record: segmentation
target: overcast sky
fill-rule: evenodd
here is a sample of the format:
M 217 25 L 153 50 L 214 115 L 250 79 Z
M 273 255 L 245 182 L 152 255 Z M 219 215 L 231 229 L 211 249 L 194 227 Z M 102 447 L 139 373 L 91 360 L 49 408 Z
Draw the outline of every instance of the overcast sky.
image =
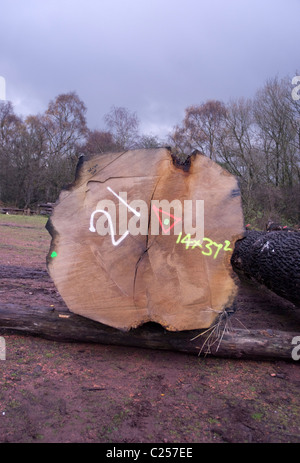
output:
M 62 93 L 75 91 L 87 107 L 87 121 L 90 129 L 104 129 L 103 115 L 109 111 L 112 105 L 125 107 L 137 113 L 141 123 L 141 132 L 163 136 L 176 124 L 181 122 L 186 107 L 192 104 L 199 104 L 209 99 L 218 99 L 225 102 L 232 98 L 252 97 L 268 78 L 294 76 L 300 68 L 300 0 L 0 0 L 0 75 L 6 79 L 6 99 L 12 101 L 18 115 L 36 114 L 45 110 L 50 100 Z

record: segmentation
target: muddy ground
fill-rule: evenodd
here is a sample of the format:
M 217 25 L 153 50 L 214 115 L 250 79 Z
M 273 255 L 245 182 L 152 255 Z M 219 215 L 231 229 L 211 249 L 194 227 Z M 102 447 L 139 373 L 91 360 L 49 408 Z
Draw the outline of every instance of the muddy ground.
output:
M 0 360 L 0 442 L 21 443 L 211 443 L 276 443 L 300 443 L 300 362 L 278 360 L 266 361 L 224 359 L 145 349 L 94 344 L 56 342 L 22 333 L 3 331 L 0 327 L 0 332 L 6 343 L 6 360 Z M 46 305 L 58 307 L 64 304 L 46 272 L 45 257 L 49 248 L 50 238 L 44 227 L 46 220 L 39 218 L 21 218 L 0 216 L 0 303 L 16 303 L 26 300 L 29 305 Z M 233 327 L 268 328 L 300 333 L 299 309 L 263 289 L 241 285 L 237 301 L 237 310 L 230 320 Z

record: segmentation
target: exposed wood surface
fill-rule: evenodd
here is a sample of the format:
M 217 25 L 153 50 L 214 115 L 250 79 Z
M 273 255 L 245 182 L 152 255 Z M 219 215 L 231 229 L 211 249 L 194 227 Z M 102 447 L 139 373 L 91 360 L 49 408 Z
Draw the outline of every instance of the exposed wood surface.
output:
M 185 168 L 174 164 L 169 149 L 162 148 L 155 150 L 138 150 L 100 155 L 87 159 L 78 166 L 76 179 L 73 185 L 61 193 L 48 226 L 53 239 L 47 260 L 49 273 L 70 311 L 109 326 L 125 331 L 151 321 L 156 322 L 171 332 L 206 328 L 212 325 L 217 317 L 226 307 L 231 305 L 236 295 L 237 288 L 230 260 L 235 241 L 243 236 L 244 228 L 240 194 L 236 179 L 217 164 L 202 155 L 193 155 Z M 204 200 L 204 240 L 202 244 L 181 242 L 175 234 L 175 226 L 168 235 L 161 229 L 159 235 L 153 235 L 150 226 L 155 217 L 152 212 L 147 235 L 129 235 L 115 247 L 110 235 L 102 236 L 98 230 L 107 218 L 100 214 L 94 217 L 96 233 L 90 231 L 91 214 L 99 209 L 100 201 L 109 199 L 117 206 L 116 230 L 119 226 L 121 205 L 116 196 L 109 191 L 107 187 L 119 194 L 125 191 L 127 203 L 142 200 L 148 205 L 149 218 L 152 201 L 192 200 L 194 205 L 196 200 Z M 133 214 L 128 210 L 128 220 L 136 220 Z M 186 237 L 183 228 L 182 241 Z M 163 209 L 159 209 L 159 214 L 164 214 Z M 117 234 L 115 240 L 121 237 Z

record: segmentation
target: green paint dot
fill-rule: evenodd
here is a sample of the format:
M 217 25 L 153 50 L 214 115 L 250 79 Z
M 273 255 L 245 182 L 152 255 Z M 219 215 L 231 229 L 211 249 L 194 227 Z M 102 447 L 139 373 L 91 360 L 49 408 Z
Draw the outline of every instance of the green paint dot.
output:
M 165 218 L 163 223 L 165 224 L 163 225 L 169 225 L 170 221 L 170 220 L 166 218 L 166 220 Z
M 53 258 L 57 257 L 57 254 L 54 250 L 51 255 L 51 258 Z

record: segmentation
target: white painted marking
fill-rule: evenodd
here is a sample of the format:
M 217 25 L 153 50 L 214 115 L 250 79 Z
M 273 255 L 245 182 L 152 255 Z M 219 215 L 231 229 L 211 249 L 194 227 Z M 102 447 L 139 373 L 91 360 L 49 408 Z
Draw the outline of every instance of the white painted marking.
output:
M 96 232 L 96 230 L 93 224 L 94 217 L 96 213 L 103 213 L 107 217 L 111 231 L 111 236 L 112 244 L 115 246 L 119 245 L 126 237 L 129 233 L 128 229 L 117 241 L 116 241 L 114 237 L 114 229 L 112 221 L 111 216 L 107 211 L 101 209 L 97 209 L 99 210 L 95 210 L 91 215 L 90 220 L 90 225 L 89 230 L 92 232 Z
M 263 252 L 266 248 L 268 251 L 269 247 L 269 243 L 270 245 L 269 241 L 267 241 L 262 248 L 260 252 Z
M 115 246 L 119 245 L 126 237 L 129 233 L 129 230 L 125 230 L 127 231 L 116 241 L 114 237 L 115 233 L 113 224 L 111 216 L 108 212 L 102 209 L 97 209 L 91 214 L 90 221 L 90 225 L 89 230 L 92 232 L 96 232 L 96 229 L 93 224 L 95 214 L 100 213 L 102 213 L 107 217 L 109 225 L 111 232 L 111 236 L 112 244 Z M 140 213 L 134 209 L 122 198 L 109 187 L 106 188 L 114 195 L 132 212 L 138 217 L 140 217 Z
M 126 207 L 138 217 L 140 217 L 140 213 L 134 209 L 129 205 L 127 204 L 125 200 L 118 195 L 109 187 L 106 188 L 119 199 Z

